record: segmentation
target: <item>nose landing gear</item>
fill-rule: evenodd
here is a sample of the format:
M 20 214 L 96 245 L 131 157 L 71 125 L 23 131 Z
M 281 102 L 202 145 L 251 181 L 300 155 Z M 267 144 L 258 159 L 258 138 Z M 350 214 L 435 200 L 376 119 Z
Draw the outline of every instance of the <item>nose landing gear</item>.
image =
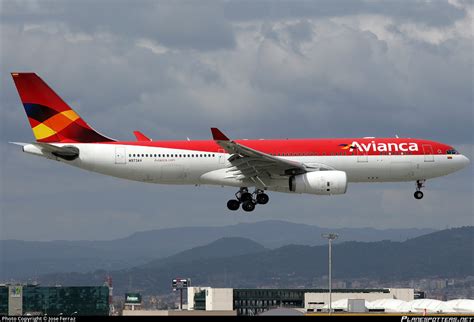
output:
M 421 190 L 424 186 L 424 184 L 426 180 L 417 180 L 416 183 L 416 192 L 414 194 L 415 199 L 419 199 L 418 200 L 422 199 L 424 195 L 422 191 Z
M 261 204 L 263 205 L 268 203 L 269 199 L 268 195 L 264 193 L 264 191 L 260 189 L 255 189 L 254 193 L 250 193 L 246 187 L 242 187 L 235 195 L 236 199 L 232 199 L 227 202 L 227 206 L 229 210 L 235 211 L 239 209 L 241 203 L 242 205 L 242 209 L 247 212 L 252 212 L 257 204 Z

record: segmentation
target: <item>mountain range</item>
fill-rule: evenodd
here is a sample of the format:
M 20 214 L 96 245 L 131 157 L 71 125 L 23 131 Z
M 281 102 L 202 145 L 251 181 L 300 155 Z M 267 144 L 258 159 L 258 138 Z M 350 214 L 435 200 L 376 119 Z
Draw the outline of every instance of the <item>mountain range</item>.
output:
M 108 241 L 40 241 L 0 240 L 0 281 L 19 280 L 36 277 L 43 274 L 57 272 L 86 272 L 99 269 L 108 270 L 115 270 L 133 267 L 157 259 L 167 257 L 182 251 L 207 244 L 221 238 L 230 237 L 240 237 L 250 239 L 267 248 L 275 248 L 290 244 L 312 245 L 320 245 L 328 242 L 321 237 L 321 233 L 335 232 L 341 235 L 337 242 L 352 241 L 359 241 L 364 242 L 386 240 L 401 241 L 432 232 L 432 229 L 400 229 L 344 228 L 335 229 L 281 221 L 272 220 L 253 223 L 244 223 L 220 227 L 187 227 L 153 230 L 135 233 L 127 237 Z
M 110 271 L 99 270 L 88 273 L 61 273 L 41 275 L 38 280 L 41 284 L 82 285 L 101 284 L 106 274 L 112 275 L 114 282 L 114 290 L 119 293 L 127 291 L 139 291 L 145 294 L 161 294 L 170 292 L 171 279 L 178 277 L 191 278 L 193 285 L 242 288 L 249 287 L 285 287 L 297 285 L 310 286 L 312 279 L 327 276 L 328 252 L 327 246 L 288 245 L 273 249 L 269 249 L 258 243 L 246 238 L 236 237 L 219 239 L 207 245 L 198 247 L 164 258 L 155 260 L 126 269 Z M 366 278 L 388 282 L 430 277 L 443 278 L 474 276 L 474 227 L 470 226 L 439 231 L 406 240 L 402 242 L 385 240 L 374 242 L 348 241 L 333 245 L 333 277 L 340 279 L 349 279 Z

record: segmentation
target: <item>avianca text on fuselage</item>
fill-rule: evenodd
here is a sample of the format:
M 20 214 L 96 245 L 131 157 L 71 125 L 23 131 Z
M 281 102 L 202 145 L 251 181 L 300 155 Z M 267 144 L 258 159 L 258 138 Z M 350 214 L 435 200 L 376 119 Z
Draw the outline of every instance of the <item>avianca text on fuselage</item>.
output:
M 32 143 L 15 143 L 22 146 L 24 152 L 63 162 L 90 171 L 126 179 L 150 183 L 229 186 L 238 188 L 234 198 L 227 202 L 227 207 L 231 210 L 253 211 L 257 204 L 263 205 L 269 201 L 267 191 L 321 195 L 345 194 L 350 182 L 381 182 L 412 181 L 416 183 L 415 199 L 420 199 L 424 196 L 421 190 L 426 180 L 450 174 L 469 165 L 469 160 L 450 146 L 439 142 L 419 139 L 387 138 L 303 139 L 269 140 L 231 140 L 217 128 L 211 128 L 213 139 L 204 141 L 153 141 L 139 131 L 134 132 L 137 141 L 117 141 L 94 130 L 35 73 L 11 73 L 36 140 Z
M 384 143 L 372 141 L 368 143 L 360 143 L 354 140 L 350 145 L 346 144 L 343 144 L 343 149 L 347 149 L 351 152 L 357 150 L 360 152 L 367 152 L 371 151 L 376 152 L 415 152 L 419 151 L 418 144 L 413 142 L 393 143 Z

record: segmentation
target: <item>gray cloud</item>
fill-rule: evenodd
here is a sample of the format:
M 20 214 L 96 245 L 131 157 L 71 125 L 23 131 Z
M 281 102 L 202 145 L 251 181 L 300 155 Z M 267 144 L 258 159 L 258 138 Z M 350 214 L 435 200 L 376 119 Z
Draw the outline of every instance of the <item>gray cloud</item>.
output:
M 182 49 L 215 50 L 221 48 L 232 48 L 234 44 L 233 31 L 229 22 L 223 18 L 223 8 L 221 2 L 211 1 L 200 1 L 199 5 L 189 1 L 178 2 L 145 0 L 135 1 L 113 1 L 75 0 L 66 2 L 58 0 L 48 0 L 30 3 L 31 7 L 26 7 L 24 2 L 8 2 L 4 4 L 4 12 L 3 17 L 7 22 L 17 24 L 54 23 L 64 24 L 67 28 L 73 32 L 95 33 L 100 32 L 112 32 L 124 37 L 142 37 L 152 39 L 166 46 Z
M 240 2 L 142 2 L 138 5 L 133 2 L 12 2 L 2 2 L 1 39 L 1 111 L 0 144 L 1 238 L 53 239 L 58 238 L 113 238 L 137 230 L 184 225 L 212 224 L 217 225 L 274 218 L 330 226 L 425 227 L 472 224 L 473 203 L 472 167 L 449 177 L 430 180 L 423 204 L 412 200 L 413 184 L 351 185 L 347 195 L 333 198 L 272 194 L 271 203 L 251 216 L 228 214 L 224 202 L 233 195 L 234 189 L 179 187 L 147 185 L 96 175 L 23 154 L 6 141 L 32 141 L 32 135 L 9 73 L 16 70 L 37 72 L 93 126 L 105 134 L 123 140 L 132 139 L 132 131 L 138 129 L 155 139 L 208 139 L 210 126 L 218 126 L 235 138 L 389 136 L 420 137 L 442 141 L 455 146 L 472 158 L 473 154 L 473 35 L 469 31 L 472 15 L 470 6 L 457 7 L 445 2 L 351 2 L 344 6 L 332 2 Z
M 239 21 L 268 19 L 272 20 L 308 18 L 312 17 L 317 18 L 364 14 L 375 14 L 393 18 L 400 22 L 411 22 L 440 27 L 450 25 L 456 21 L 465 17 L 467 11 L 462 7 L 456 6 L 445 1 L 413 1 L 409 0 L 399 1 L 342 0 L 342 1 L 323 0 L 315 1 L 308 0 L 290 1 L 292 0 L 276 1 L 266 0 L 260 1 L 240 0 L 226 2 L 225 13 L 228 18 Z

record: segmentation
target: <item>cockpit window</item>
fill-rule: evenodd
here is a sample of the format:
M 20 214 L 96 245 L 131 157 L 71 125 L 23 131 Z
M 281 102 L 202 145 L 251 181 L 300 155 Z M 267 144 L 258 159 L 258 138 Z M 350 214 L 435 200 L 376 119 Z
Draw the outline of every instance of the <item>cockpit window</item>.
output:
M 459 152 L 454 149 L 450 149 L 449 151 L 448 149 L 446 153 L 449 154 L 459 154 Z

